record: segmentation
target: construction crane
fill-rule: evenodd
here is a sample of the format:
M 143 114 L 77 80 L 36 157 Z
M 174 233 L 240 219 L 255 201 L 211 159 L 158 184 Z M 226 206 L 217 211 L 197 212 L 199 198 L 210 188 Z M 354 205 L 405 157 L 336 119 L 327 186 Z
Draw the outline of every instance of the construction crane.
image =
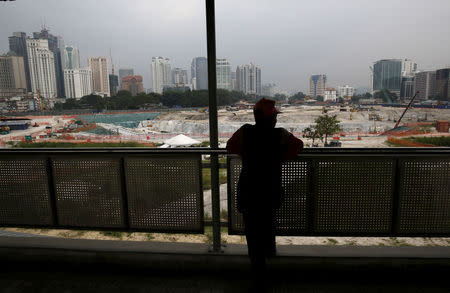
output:
M 402 114 L 399 119 L 396 123 L 394 127 L 394 129 L 397 128 L 401 120 L 405 114 L 407 110 L 408 110 L 415 98 L 419 92 L 420 91 L 417 91 L 410 101 L 409 103 Z
M 388 103 L 391 104 L 393 103 L 392 100 L 388 94 L 386 89 L 382 86 L 382 81 L 381 84 L 381 91 L 383 94 Z M 373 75 L 374 76 L 375 76 L 375 72 L 373 67 L 371 66 L 369 66 L 369 68 L 371 71 Z M 379 77 L 378 74 L 377 77 Z

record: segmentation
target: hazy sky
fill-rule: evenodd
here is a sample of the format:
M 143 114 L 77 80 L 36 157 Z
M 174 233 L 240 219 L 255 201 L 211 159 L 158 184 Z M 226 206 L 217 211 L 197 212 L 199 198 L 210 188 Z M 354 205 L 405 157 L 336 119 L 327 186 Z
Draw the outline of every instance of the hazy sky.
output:
M 450 65 L 450 0 L 330 0 L 312 1 L 220 0 L 216 0 L 216 22 L 217 58 L 229 58 L 233 71 L 237 65 L 252 62 L 261 66 L 263 83 L 277 83 L 282 89 L 308 91 L 310 74 L 327 74 L 330 87 L 347 84 L 357 87 L 369 86 L 369 67 L 376 60 L 388 58 L 409 58 L 418 63 L 419 69 L 436 69 Z M 189 70 L 192 57 L 206 55 L 205 5 L 203 0 L 166 0 L 162 1 L 142 0 L 119 1 L 113 0 L 90 1 L 44 0 L 17 0 L 13 2 L 0 2 L 0 53 L 8 52 L 8 36 L 15 31 L 24 31 L 30 35 L 45 23 L 53 34 L 62 36 L 66 45 L 79 47 L 82 65 L 87 65 L 87 57 L 108 56 L 111 47 L 116 73 L 120 67 L 131 67 L 144 78 L 144 88 L 151 88 L 151 56 L 163 56 L 171 59 L 172 67 L 183 67 Z

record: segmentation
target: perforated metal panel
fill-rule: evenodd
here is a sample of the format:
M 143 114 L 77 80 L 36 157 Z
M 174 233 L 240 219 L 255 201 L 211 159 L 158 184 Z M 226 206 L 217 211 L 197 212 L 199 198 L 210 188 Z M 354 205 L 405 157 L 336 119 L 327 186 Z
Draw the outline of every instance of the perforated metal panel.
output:
M 284 200 L 282 206 L 278 209 L 276 214 L 277 230 L 277 235 L 295 235 L 307 232 L 308 216 L 309 178 L 308 173 L 308 166 L 309 162 L 302 160 L 296 160 L 283 163 L 282 168 L 282 182 L 285 192 Z M 237 184 L 242 167 L 241 160 L 237 157 L 229 157 L 229 190 L 228 198 L 229 204 L 229 234 L 244 234 L 244 226 L 242 214 L 238 212 L 236 202 L 237 192 Z
M 41 159 L 5 158 L 3 155 L 0 159 L 0 224 L 31 225 L 52 225 L 52 219 L 46 163 L 46 159 Z
M 66 226 L 118 228 L 125 226 L 122 195 L 120 159 L 116 158 L 85 158 L 72 158 L 57 158 L 52 161 L 58 217 L 59 225 Z
M 129 215 L 130 227 L 164 232 L 196 232 L 203 233 L 203 194 L 201 186 L 201 160 L 200 155 L 155 155 L 143 157 L 126 158 L 126 175 Z
M 428 234 L 439 233 L 450 233 L 450 159 L 448 156 L 439 158 L 407 159 L 401 161 L 399 204 L 399 232 L 404 233 L 424 233 Z
M 361 157 L 357 159 L 342 159 L 332 158 L 315 160 L 314 172 L 315 206 L 314 232 L 322 234 L 332 233 L 389 233 L 391 228 L 394 184 L 394 161 L 390 159 L 377 159 Z

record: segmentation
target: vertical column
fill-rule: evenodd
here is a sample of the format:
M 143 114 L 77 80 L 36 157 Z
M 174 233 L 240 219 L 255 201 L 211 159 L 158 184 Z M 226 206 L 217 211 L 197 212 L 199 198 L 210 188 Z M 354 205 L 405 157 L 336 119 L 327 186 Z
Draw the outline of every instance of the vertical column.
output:
M 216 67 L 216 51 L 215 28 L 215 5 L 214 0 L 206 0 L 206 15 L 207 37 L 207 49 L 208 73 L 209 112 L 210 140 L 210 148 L 214 149 L 218 149 L 218 132 L 217 109 L 217 100 Z M 212 207 L 213 233 L 213 251 L 216 252 L 220 251 L 221 245 L 220 208 L 219 173 L 218 154 L 211 154 L 211 185 Z

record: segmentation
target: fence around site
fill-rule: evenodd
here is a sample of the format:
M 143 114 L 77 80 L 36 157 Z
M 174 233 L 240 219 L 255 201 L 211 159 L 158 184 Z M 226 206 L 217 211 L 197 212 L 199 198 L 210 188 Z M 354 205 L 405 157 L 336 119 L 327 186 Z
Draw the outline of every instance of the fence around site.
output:
M 0 151 L 0 226 L 137 231 L 179 233 L 204 233 L 202 178 L 202 168 L 211 168 L 209 164 L 202 163 L 202 155 L 215 154 L 226 154 L 224 149 L 193 148 L 179 149 L 143 149 L 109 148 L 102 149 L 13 149 Z M 296 160 L 284 163 L 282 181 L 286 191 L 285 200 L 277 215 L 279 235 L 392 236 L 450 236 L 450 148 L 416 149 L 399 148 L 385 149 L 314 149 L 305 150 Z M 243 234 L 242 216 L 236 210 L 236 187 L 241 166 L 239 157 L 229 156 L 227 161 L 228 175 L 228 226 L 230 234 Z

